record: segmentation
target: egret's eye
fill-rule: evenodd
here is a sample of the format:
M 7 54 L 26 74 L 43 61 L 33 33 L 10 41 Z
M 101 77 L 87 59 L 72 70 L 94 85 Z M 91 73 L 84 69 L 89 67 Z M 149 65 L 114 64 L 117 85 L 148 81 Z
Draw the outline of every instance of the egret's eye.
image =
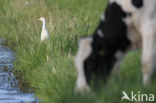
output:
M 104 50 L 100 50 L 99 53 L 100 55 L 104 55 L 105 51 L 104 53 Z

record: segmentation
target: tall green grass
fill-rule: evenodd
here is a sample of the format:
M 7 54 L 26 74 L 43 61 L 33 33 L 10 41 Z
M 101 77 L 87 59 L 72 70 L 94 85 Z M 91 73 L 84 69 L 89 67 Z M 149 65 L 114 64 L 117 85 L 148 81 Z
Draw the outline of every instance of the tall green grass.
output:
M 16 55 L 15 68 L 17 70 L 17 74 L 20 74 L 19 78 L 23 83 L 27 82 L 31 88 L 35 88 L 34 91 L 37 97 L 44 103 L 120 103 L 122 95 L 122 91 L 124 90 L 128 92 L 132 91 L 140 91 L 144 93 L 152 93 L 156 94 L 156 85 L 155 81 L 156 79 L 154 76 L 153 84 L 147 89 L 142 86 L 140 57 L 141 51 L 133 52 L 129 53 L 124 60 L 122 64 L 120 74 L 118 78 L 111 79 L 107 84 L 98 85 L 96 89 L 93 89 L 95 94 L 89 94 L 84 96 L 78 95 L 74 93 L 75 82 L 77 74 L 74 65 L 74 57 L 76 53 L 77 49 L 77 43 L 80 37 L 85 35 L 91 35 L 94 30 L 98 24 L 100 17 L 104 10 L 107 2 L 106 0 L 27 0 L 30 3 L 26 4 L 26 0 L 1 0 L 0 3 L 0 38 L 5 39 L 5 44 L 14 50 Z M 41 43 L 40 39 L 41 25 L 42 25 L 37 19 L 42 16 L 46 17 L 47 26 L 50 36 L 50 40 L 45 42 Z M 21 84 L 21 86 L 25 86 L 26 84 Z M 124 103 L 128 103 L 130 102 L 124 101 Z

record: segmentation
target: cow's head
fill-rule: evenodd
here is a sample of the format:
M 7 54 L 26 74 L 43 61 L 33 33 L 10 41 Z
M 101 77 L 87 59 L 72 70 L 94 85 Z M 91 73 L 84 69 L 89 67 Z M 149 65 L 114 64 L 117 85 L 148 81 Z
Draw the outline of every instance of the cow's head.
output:
M 86 88 L 88 88 L 88 84 L 90 84 L 90 80 L 94 77 L 96 78 L 94 79 L 100 79 L 106 81 L 108 76 L 109 76 L 115 63 L 117 62 L 117 58 L 116 55 L 119 51 L 121 52 L 125 52 L 130 43 L 127 36 L 127 26 L 123 19 L 126 18 L 127 14 L 122 10 L 120 6 L 115 3 L 111 3 L 113 4 L 109 4 L 106 10 L 105 17 L 105 19 L 102 19 L 99 25 L 93 35 L 91 36 L 85 37 L 80 39 L 78 52 L 76 58 L 76 66 L 78 73 L 77 85 L 77 89 Z

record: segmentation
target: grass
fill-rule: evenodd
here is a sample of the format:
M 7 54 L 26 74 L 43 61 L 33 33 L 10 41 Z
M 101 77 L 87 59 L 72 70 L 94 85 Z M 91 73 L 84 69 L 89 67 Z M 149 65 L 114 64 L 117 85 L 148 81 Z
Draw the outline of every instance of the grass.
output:
M 141 91 L 141 93 L 151 93 L 156 94 L 156 77 L 154 77 L 152 85 L 147 89 L 143 87 L 141 81 L 142 81 L 141 66 L 140 59 L 141 51 L 132 52 L 127 55 L 124 60 L 121 66 L 119 78 L 112 79 L 106 84 L 98 85 L 94 91 L 94 95 L 90 94 L 83 96 L 79 95 L 75 95 L 74 91 L 76 76 L 76 71 L 73 62 L 77 49 L 77 43 L 80 37 L 92 34 L 92 33 L 98 24 L 101 14 L 105 8 L 107 1 L 105 0 L 28 0 L 29 4 L 24 3 L 27 0 L 1 0 L 0 3 L 0 38 L 6 39 L 4 45 L 8 46 L 14 50 L 16 57 L 15 66 L 16 72 L 22 82 L 21 87 L 24 86 L 30 86 L 31 88 L 35 88 L 34 91 L 37 97 L 44 103 L 121 103 L 122 91 L 124 90 L 129 94 L 131 90 L 136 92 Z M 43 43 L 40 42 L 41 23 L 37 19 L 42 16 L 46 17 L 47 25 L 50 36 L 50 40 Z M 127 100 L 122 103 L 129 103 Z M 26 85 L 25 82 L 29 83 Z

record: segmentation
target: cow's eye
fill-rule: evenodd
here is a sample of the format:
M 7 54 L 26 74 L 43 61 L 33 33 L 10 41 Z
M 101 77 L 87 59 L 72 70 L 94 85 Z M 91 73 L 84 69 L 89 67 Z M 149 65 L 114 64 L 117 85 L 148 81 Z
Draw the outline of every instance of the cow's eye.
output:
M 104 53 L 104 50 L 100 50 L 99 53 L 100 55 L 104 55 L 105 51 Z

